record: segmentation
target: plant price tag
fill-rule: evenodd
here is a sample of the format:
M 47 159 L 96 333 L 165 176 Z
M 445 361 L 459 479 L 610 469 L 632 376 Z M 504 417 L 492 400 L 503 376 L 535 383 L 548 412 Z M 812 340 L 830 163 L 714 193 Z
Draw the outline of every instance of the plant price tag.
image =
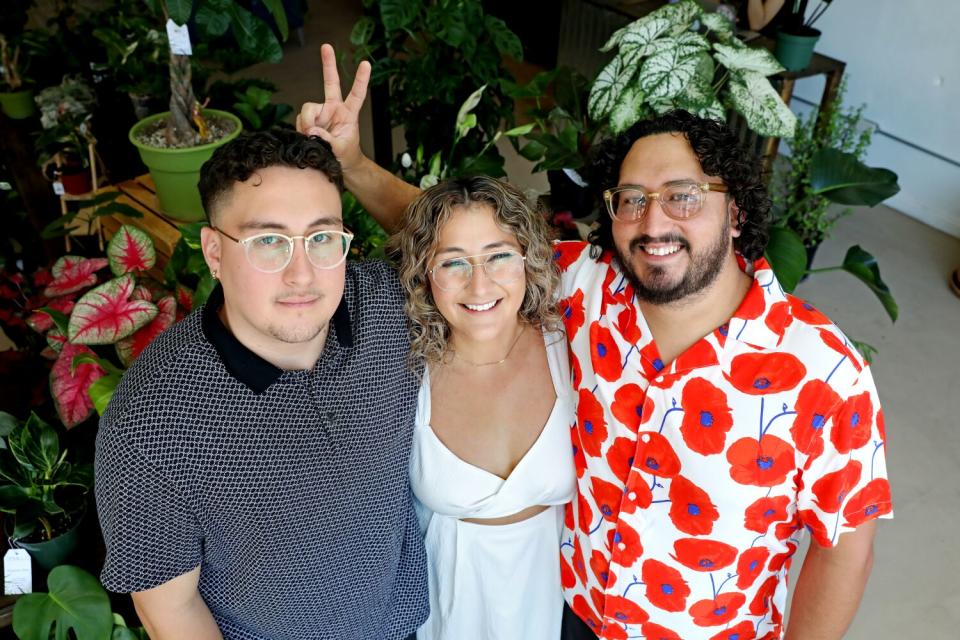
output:
M 57 180 L 52 183 L 53 190 L 56 195 L 61 196 L 65 194 L 65 190 L 63 185 L 61 181 Z
M 4 556 L 4 595 L 24 594 L 32 592 L 32 572 L 31 559 L 27 551 L 23 549 L 9 549 Z
M 192 49 L 187 25 L 178 25 L 171 19 L 167 20 L 166 27 L 171 53 L 177 55 L 184 55 L 188 56 L 192 55 Z

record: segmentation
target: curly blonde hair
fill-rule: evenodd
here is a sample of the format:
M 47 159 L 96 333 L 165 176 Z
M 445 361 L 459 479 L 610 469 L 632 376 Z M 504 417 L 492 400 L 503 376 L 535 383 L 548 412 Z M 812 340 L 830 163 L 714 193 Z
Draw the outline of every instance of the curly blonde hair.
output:
M 450 179 L 426 190 L 407 207 L 400 232 L 390 238 L 388 248 L 399 261 L 399 278 L 407 296 L 406 309 L 411 331 L 411 362 L 440 363 L 448 352 L 450 328 L 434 302 L 428 277 L 428 270 L 434 256 L 440 230 L 456 208 L 476 204 L 487 204 L 492 208 L 497 226 L 515 235 L 525 257 L 526 290 L 519 314 L 521 319 L 541 330 L 556 330 L 560 325 L 555 306 L 555 296 L 559 283 L 559 273 L 553 259 L 553 251 L 545 218 L 528 205 L 522 192 L 507 183 L 485 176 Z

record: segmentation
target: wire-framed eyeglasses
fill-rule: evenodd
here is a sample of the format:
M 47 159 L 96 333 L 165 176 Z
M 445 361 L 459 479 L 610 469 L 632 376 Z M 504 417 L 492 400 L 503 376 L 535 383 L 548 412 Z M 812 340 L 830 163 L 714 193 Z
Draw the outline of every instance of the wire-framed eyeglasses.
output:
M 616 221 L 631 223 L 639 222 L 647 212 L 651 200 L 657 200 L 666 215 L 675 220 L 687 220 L 696 216 L 702 208 L 708 192 L 728 192 L 727 186 L 721 183 L 697 182 L 690 180 L 668 182 L 660 192 L 648 192 L 640 185 L 623 185 L 605 190 L 603 196 L 609 215 Z
M 488 253 L 444 259 L 440 261 L 428 271 L 433 283 L 443 291 L 458 291 L 464 289 L 473 277 L 476 266 L 482 268 L 487 278 L 496 283 L 501 285 L 516 281 L 523 275 L 525 267 L 525 257 L 512 250 L 502 250 Z
M 218 228 L 212 228 L 242 246 L 248 263 L 257 270 L 266 273 L 275 273 L 283 270 L 290 264 L 294 251 L 294 241 L 302 240 L 307 258 L 312 265 L 319 269 L 334 269 L 345 261 L 353 235 L 350 231 L 324 230 L 305 235 L 291 236 L 274 232 L 261 233 L 242 239 L 238 239 Z

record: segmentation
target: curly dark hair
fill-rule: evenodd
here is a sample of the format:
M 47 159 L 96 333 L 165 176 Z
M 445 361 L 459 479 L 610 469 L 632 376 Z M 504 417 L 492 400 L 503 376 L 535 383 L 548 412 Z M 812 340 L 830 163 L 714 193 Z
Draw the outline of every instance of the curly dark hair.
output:
M 198 186 L 203 207 L 206 213 L 208 223 L 212 224 L 220 199 L 229 192 L 235 183 L 245 181 L 258 170 L 274 166 L 283 166 L 302 169 L 314 169 L 325 175 L 342 194 L 344 188 L 342 169 L 329 144 L 316 136 L 309 137 L 292 130 L 276 128 L 270 130 L 243 134 L 216 150 L 201 168 Z
M 662 133 L 681 133 L 687 139 L 706 174 L 719 177 L 728 188 L 728 195 L 735 202 L 741 213 L 739 227 L 742 235 L 734 239 L 734 247 L 746 259 L 752 261 L 762 256 L 768 240 L 768 229 L 771 200 L 766 188 L 759 159 L 741 147 L 736 136 L 724 123 L 699 117 L 682 110 L 674 110 L 656 118 L 639 122 L 620 135 L 603 141 L 592 152 L 587 178 L 591 184 L 598 187 L 597 197 L 600 209 L 599 226 L 590 234 L 589 242 L 601 251 L 613 249 L 612 220 L 605 211 L 600 190 L 617 185 L 622 163 L 634 143 L 641 138 Z

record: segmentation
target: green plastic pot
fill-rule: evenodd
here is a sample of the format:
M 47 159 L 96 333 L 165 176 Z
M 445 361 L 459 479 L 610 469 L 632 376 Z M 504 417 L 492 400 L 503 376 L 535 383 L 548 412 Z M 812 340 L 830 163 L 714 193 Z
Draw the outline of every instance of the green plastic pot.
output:
M 136 138 L 139 132 L 157 121 L 168 117 L 169 111 L 147 117 L 133 126 L 129 133 L 129 139 L 137 148 L 143 162 L 148 168 L 155 184 L 161 209 L 170 217 L 180 221 L 191 222 L 199 221 L 205 218 L 198 188 L 199 172 L 201 167 L 211 156 L 216 149 L 237 137 L 242 130 L 241 120 L 232 114 L 222 111 L 209 109 L 204 111 L 204 115 L 212 115 L 231 120 L 235 125 L 234 131 L 222 139 L 212 143 L 190 148 L 178 149 L 166 149 L 146 146 Z
M 64 563 L 71 556 L 78 546 L 79 538 L 79 529 L 85 517 L 84 513 L 68 531 L 48 541 L 36 543 L 30 543 L 19 540 L 11 540 L 11 546 L 24 549 L 28 552 L 40 567 L 49 570 Z
M 27 90 L 12 92 L 0 92 L 0 107 L 5 114 L 10 118 L 19 120 L 29 118 L 36 113 L 36 107 L 33 90 Z
M 781 30 L 777 32 L 776 45 L 774 53 L 777 60 L 789 71 L 800 71 L 807 68 L 810 63 L 816 45 L 821 35 L 821 31 L 814 29 L 809 29 L 803 35 L 786 33 Z

